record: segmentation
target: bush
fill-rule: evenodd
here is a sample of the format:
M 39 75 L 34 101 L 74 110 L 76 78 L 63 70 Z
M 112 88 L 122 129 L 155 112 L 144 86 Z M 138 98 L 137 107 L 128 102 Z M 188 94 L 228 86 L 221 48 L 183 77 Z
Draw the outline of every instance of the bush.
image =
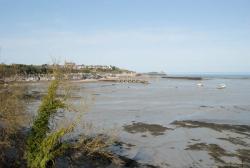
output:
M 73 128 L 67 129 L 62 129 L 49 135 L 50 131 L 49 126 L 49 122 L 50 118 L 54 116 L 58 109 L 67 107 L 62 101 L 58 99 L 56 95 L 59 84 L 59 80 L 55 80 L 51 82 L 51 83 L 48 89 L 48 93 L 43 99 L 38 111 L 38 115 L 35 120 L 32 127 L 29 135 L 27 141 L 26 156 L 29 167 L 33 167 L 40 168 L 46 167 L 47 163 L 55 158 L 65 146 L 64 144 L 60 142 L 60 138 L 66 133 Z

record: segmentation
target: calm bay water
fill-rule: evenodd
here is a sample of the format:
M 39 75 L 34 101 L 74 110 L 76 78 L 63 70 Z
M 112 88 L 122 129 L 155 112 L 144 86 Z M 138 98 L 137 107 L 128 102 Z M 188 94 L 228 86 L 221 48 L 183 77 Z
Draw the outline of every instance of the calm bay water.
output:
M 250 79 L 215 79 L 202 80 L 204 87 L 197 87 L 197 81 L 187 80 L 159 79 L 151 80 L 151 84 L 147 85 L 135 84 L 117 84 L 113 85 L 109 83 L 96 83 L 82 84 L 85 92 L 92 94 L 95 98 L 94 104 L 87 115 L 88 119 L 95 121 L 98 120 L 98 124 L 110 125 L 115 124 L 121 124 L 135 120 L 138 120 L 146 122 L 155 122 L 165 124 L 169 124 L 175 120 L 184 119 L 190 119 L 213 120 L 216 122 L 236 124 L 234 123 L 250 124 Z M 224 83 L 228 86 L 224 89 L 217 89 L 217 85 Z

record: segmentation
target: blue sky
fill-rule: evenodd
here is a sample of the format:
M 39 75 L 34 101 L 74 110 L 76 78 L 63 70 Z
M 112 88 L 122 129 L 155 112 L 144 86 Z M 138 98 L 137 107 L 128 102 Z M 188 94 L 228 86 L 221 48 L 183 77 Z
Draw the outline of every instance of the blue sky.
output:
M 66 60 L 76 62 L 80 64 L 110 64 L 142 72 L 149 71 L 162 71 L 175 73 L 186 72 L 250 72 L 250 0 L 244 0 L 124 0 L 31 0 L 0 0 L 0 61 L 7 63 L 17 63 L 36 64 L 51 63 L 51 57 L 60 59 L 62 63 Z

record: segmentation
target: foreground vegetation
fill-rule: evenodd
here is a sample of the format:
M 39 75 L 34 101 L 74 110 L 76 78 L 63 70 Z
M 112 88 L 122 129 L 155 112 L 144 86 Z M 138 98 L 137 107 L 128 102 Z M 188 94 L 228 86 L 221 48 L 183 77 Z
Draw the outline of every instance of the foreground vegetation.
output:
M 39 168 L 46 167 L 49 161 L 52 161 L 56 156 L 60 154 L 63 149 L 67 146 L 60 142 L 60 138 L 66 133 L 71 130 L 71 128 L 67 128 L 51 133 L 49 127 L 49 119 L 56 113 L 59 108 L 64 108 L 66 107 L 64 103 L 58 99 L 56 99 L 56 92 L 58 88 L 59 83 L 58 79 L 51 82 L 51 83 L 48 89 L 48 93 L 43 99 L 42 103 L 38 111 L 38 115 L 35 120 L 32 127 L 27 140 L 27 144 L 26 155 L 29 167 L 35 167 Z
M 109 160 L 114 160 L 117 164 L 119 159 L 106 149 L 113 143 L 109 138 L 102 136 L 89 137 L 83 133 L 80 138 L 73 140 L 63 140 L 63 136 L 73 131 L 77 121 L 74 121 L 63 128 L 55 130 L 51 129 L 53 119 L 57 114 L 58 110 L 73 110 L 72 106 L 66 103 L 67 95 L 58 97 L 58 91 L 61 81 L 60 75 L 55 74 L 56 78 L 49 85 L 47 94 L 43 98 L 34 121 L 30 123 L 32 128 L 26 130 L 28 123 L 23 124 L 21 121 L 29 121 L 30 116 L 26 116 L 26 112 L 27 94 L 28 88 L 23 85 L 17 83 L 7 84 L 0 84 L 0 104 L 1 108 L 0 123 L 1 134 L 0 145 L 0 167 L 28 167 L 35 168 L 56 167 L 56 158 L 63 156 L 67 152 L 79 152 L 87 156 L 100 156 Z
M 27 112 L 26 114 L 26 100 L 24 96 L 27 90 L 27 87 L 16 83 L 9 85 L 0 84 L 0 167 L 19 167 L 22 162 L 23 164 L 23 153 L 25 145 L 25 131 L 24 127 L 29 121 L 29 117 Z

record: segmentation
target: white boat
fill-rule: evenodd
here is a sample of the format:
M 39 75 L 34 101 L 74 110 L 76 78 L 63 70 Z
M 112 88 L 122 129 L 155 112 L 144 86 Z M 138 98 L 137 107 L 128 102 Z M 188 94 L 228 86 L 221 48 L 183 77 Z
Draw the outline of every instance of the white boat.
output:
M 219 84 L 217 87 L 217 89 L 222 89 L 226 88 L 226 85 L 224 84 Z
M 203 87 L 204 86 L 203 83 L 197 83 L 198 88 L 199 87 Z

